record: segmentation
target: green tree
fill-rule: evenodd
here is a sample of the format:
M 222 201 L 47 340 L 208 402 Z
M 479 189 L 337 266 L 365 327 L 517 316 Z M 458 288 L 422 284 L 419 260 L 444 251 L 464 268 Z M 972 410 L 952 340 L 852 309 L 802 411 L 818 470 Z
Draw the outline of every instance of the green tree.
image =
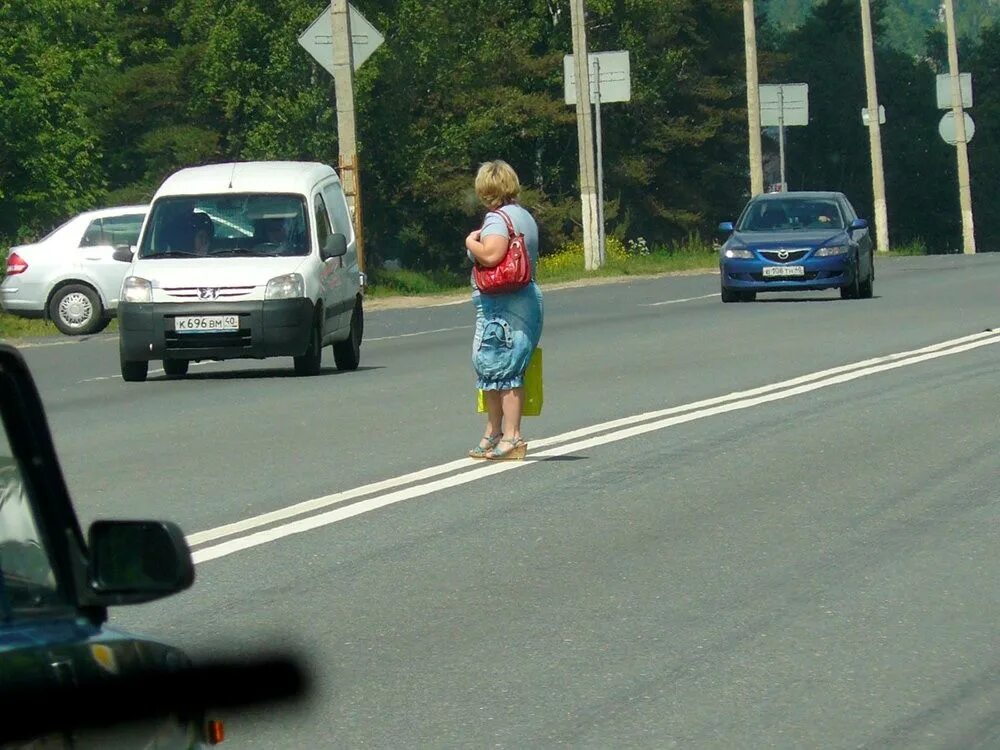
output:
M 0 3 L 0 138 L 0 238 L 26 239 L 76 213 L 95 206 L 104 189 L 99 135 L 82 102 L 81 82 L 115 65 L 115 48 L 109 33 L 114 21 L 112 9 L 98 0 L 34 0 L 30 2 Z

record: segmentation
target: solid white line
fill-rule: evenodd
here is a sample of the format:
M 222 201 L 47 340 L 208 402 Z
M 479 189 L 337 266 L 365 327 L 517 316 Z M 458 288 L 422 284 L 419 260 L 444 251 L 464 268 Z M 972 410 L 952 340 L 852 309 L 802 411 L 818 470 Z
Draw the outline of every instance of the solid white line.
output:
M 721 296 L 721 293 L 714 293 L 695 297 L 669 300 L 653 303 L 645 303 L 638 305 L 642 307 L 652 307 L 668 305 L 700 300 L 713 298 Z
M 417 332 L 412 333 L 364 339 L 365 342 L 383 341 L 400 339 L 426 335 L 430 334 L 460 330 L 464 330 L 474 328 L 470 325 L 463 325 Z
M 484 463 L 465 459 L 335 495 L 320 498 L 234 524 L 192 535 L 187 541 L 192 545 L 232 534 L 337 502 L 373 492 L 377 486 L 385 487 L 417 481 L 416 475 L 432 476 L 448 466 L 450 470 L 475 465 L 477 469 L 404 489 L 197 550 L 193 554 L 195 562 L 204 562 L 385 507 L 534 463 L 539 459 L 570 454 L 673 426 L 796 396 L 849 381 L 994 344 L 1000 344 L 1000 337 L 993 332 L 986 332 L 917 350 L 915 356 L 893 355 L 866 361 L 868 366 L 849 365 L 826 372 L 825 378 L 818 373 L 781 384 L 754 389 L 760 395 L 745 397 L 752 391 L 744 392 L 743 398 L 654 421 L 646 421 L 650 415 L 690 410 L 695 404 L 649 413 L 531 443 L 537 447 L 584 434 L 588 430 L 606 430 L 610 424 L 625 424 L 630 420 L 634 423 L 624 429 L 533 454 L 531 459 L 522 462 Z M 697 403 L 722 402 L 729 396 Z M 789 383 L 798 381 L 798 385 L 788 387 Z

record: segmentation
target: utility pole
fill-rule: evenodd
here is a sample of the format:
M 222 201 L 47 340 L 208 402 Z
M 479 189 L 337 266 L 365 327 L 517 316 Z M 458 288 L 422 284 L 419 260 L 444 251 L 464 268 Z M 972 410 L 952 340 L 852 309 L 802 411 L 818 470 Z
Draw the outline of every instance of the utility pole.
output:
M 582 206 L 583 236 L 585 269 L 589 271 L 600 267 L 597 194 L 593 127 L 591 111 L 589 57 L 586 36 L 584 0 L 570 0 L 574 64 L 574 75 L 576 86 L 576 108 L 579 149 L 581 202 Z
M 967 135 L 960 86 L 958 53 L 953 0 L 944 0 L 947 31 L 949 72 L 951 77 L 952 101 L 956 133 L 956 148 L 958 164 L 958 177 L 963 233 L 963 253 L 968 254 L 976 254 L 973 213 L 971 193 L 971 181 L 967 145 Z
M 889 249 L 887 207 L 886 201 L 878 99 L 875 70 L 874 48 L 870 0 L 861 0 L 861 7 L 865 72 L 867 96 L 868 124 L 869 133 L 876 234 L 876 245 L 878 253 L 886 253 Z
M 754 4 L 753 0 L 743 0 L 746 67 L 748 123 L 749 137 L 749 156 L 751 187 L 751 195 L 755 196 L 764 192 L 761 128 L 755 18 Z
M 331 0 L 333 71 L 335 88 L 340 172 L 344 190 L 355 224 L 359 270 L 364 274 L 363 235 L 362 229 L 360 172 L 357 151 L 354 93 L 354 65 L 348 0 Z

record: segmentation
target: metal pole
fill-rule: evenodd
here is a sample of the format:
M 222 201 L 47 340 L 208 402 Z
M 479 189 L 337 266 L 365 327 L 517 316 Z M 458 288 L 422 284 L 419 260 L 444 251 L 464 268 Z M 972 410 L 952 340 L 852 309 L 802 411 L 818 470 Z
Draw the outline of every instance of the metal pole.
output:
M 600 266 L 596 245 L 598 235 L 597 218 L 597 197 L 595 187 L 594 141 L 590 94 L 589 54 L 587 48 L 584 0 L 570 0 L 572 34 L 573 40 L 574 68 L 580 172 L 580 186 L 582 210 L 584 257 L 586 270 L 594 270 Z
M 595 90 L 595 107 L 596 125 L 595 129 L 597 162 L 596 160 L 598 199 L 597 203 L 598 223 L 598 267 L 603 267 L 606 259 L 605 219 L 604 212 L 605 208 L 604 193 L 603 154 L 601 108 L 600 83 L 600 59 L 595 57 L 594 62 L 594 76 L 597 83 Z
M 958 176 L 963 234 L 963 253 L 968 254 L 976 254 L 973 212 L 971 193 L 971 180 L 967 146 L 967 134 L 965 126 L 965 118 L 960 87 L 958 51 L 954 14 L 953 0 L 944 0 L 947 30 L 949 71 L 951 77 L 952 107 L 956 131 L 956 147 L 958 166 Z
M 331 0 L 333 69 L 337 116 L 339 163 L 350 167 L 341 170 L 344 191 L 354 219 L 359 271 L 364 273 L 364 265 L 362 223 L 360 215 L 360 198 L 361 190 L 359 162 L 357 152 L 355 112 L 353 84 L 354 65 L 348 0 Z
M 779 85 L 778 91 L 779 95 L 779 143 L 780 165 L 780 192 L 786 192 L 785 130 L 784 123 L 784 107 L 783 86 Z
M 753 0 L 743 0 L 746 70 L 750 179 L 752 196 L 758 195 L 764 192 L 760 106 L 754 4 Z
M 879 109 L 877 93 L 870 0 L 861 0 L 864 58 L 867 98 L 867 107 L 869 115 L 868 129 L 869 133 L 873 188 L 877 251 L 881 253 L 888 252 L 889 246 L 887 209 L 883 165 L 883 155 L 881 142 Z

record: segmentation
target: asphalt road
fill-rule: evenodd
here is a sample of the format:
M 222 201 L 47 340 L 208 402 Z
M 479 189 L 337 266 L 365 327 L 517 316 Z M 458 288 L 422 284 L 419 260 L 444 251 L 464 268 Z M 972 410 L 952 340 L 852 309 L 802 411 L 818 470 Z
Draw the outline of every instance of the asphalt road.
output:
M 763 296 L 754 304 L 722 305 L 716 275 L 689 275 L 546 292 L 544 414 L 526 421 L 530 461 L 496 465 L 462 458 L 479 436 L 469 360 L 472 318 L 470 304 L 368 312 L 360 371 L 339 375 L 331 362 L 318 378 L 292 378 L 290 360 L 200 365 L 185 380 L 120 381 L 115 336 L 31 343 L 23 350 L 36 375 L 81 518 L 160 517 L 178 521 L 189 535 L 199 567 L 195 588 L 164 602 L 114 611 L 113 623 L 166 638 L 198 655 L 290 647 L 308 655 L 317 690 L 296 710 L 229 716 L 227 747 L 283 747 L 992 748 L 1000 746 L 1000 693 L 997 488 L 1000 463 L 1000 254 L 878 260 L 874 300 L 841 301 L 836 292 Z

